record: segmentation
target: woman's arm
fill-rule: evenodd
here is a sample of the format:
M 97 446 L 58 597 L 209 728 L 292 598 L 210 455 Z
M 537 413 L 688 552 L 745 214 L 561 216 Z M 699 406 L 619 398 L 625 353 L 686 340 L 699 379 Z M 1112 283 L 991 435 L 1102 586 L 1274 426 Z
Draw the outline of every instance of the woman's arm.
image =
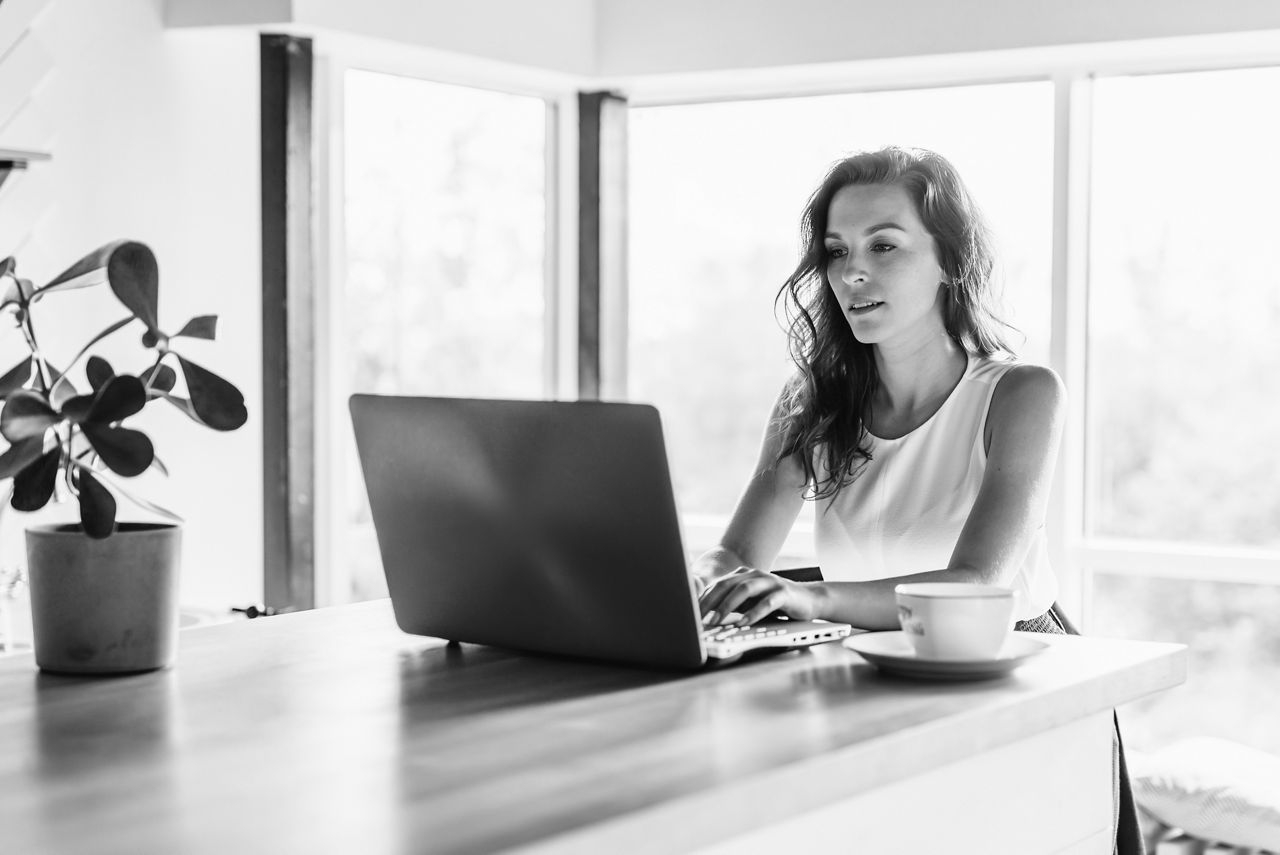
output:
M 948 564 L 949 571 L 970 573 L 974 580 L 999 585 L 1011 584 L 1038 530 L 1044 523 L 1066 410 L 1066 392 L 1058 376 L 1049 368 L 1024 364 L 1008 371 L 994 389 L 986 424 L 987 465 L 981 488 Z
M 777 609 L 798 618 L 820 617 L 870 629 L 892 629 L 898 627 L 894 586 L 904 582 L 978 582 L 1008 584 L 1019 567 L 1045 514 L 1065 413 L 1065 394 L 1059 377 L 1047 368 L 1028 365 L 1015 367 L 1005 374 L 994 390 L 985 430 L 988 451 L 987 466 L 980 490 L 946 569 L 864 582 L 793 583 L 759 574 L 748 574 L 713 597 L 704 597 L 704 604 L 725 615 L 755 597 L 761 598 L 744 615 L 741 623 L 752 623 Z
M 776 559 L 802 507 L 806 480 L 801 466 L 793 457 L 777 462 L 782 440 L 778 419 L 782 410 L 783 396 L 779 396 L 765 429 L 759 457 L 750 480 L 739 500 L 728 526 L 718 545 L 699 557 L 693 564 L 694 575 L 703 589 L 719 578 L 753 568 L 769 569 Z

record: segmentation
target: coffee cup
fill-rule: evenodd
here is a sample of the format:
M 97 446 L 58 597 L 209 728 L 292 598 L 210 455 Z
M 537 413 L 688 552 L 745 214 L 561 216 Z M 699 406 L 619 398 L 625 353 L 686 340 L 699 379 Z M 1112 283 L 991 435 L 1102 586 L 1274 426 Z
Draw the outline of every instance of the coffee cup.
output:
M 1010 589 L 992 585 L 972 583 L 904 583 L 894 587 L 900 624 L 919 658 L 970 662 L 997 658 L 1013 627 L 1014 592 Z

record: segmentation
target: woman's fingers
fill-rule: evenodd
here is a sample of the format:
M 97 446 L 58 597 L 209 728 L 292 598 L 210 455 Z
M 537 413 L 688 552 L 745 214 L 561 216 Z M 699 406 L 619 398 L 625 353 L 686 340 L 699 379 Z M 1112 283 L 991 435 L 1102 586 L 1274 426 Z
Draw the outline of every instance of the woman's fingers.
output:
M 756 600 L 752 607 L 746 611 L 740 621 L 741 625 L 751 625 L 756 623 L 784 607 L 788 598 L 788 592 L 784 587 L 779 587 Z
M 722 622 L 726 616 L 740 609 L 750 601 L 755 608 L 754 601 L 778 589 L 782 580 L 770 573 L 754 571 L 748 574 L 736 576 L 721 583 L 724 587 L 717 595 L 714 600 L 709 598 L 703 602 L 704 623 L 717 624 Z
M 733 587 L 733 582 L 754 571 L 750 567 L 740 566 L 727 574 L 723 575 L 709 582 L 702 590 L 699 596 L 699 604 L 704 617 L 710 612 L 717 609 L 718 605 Z

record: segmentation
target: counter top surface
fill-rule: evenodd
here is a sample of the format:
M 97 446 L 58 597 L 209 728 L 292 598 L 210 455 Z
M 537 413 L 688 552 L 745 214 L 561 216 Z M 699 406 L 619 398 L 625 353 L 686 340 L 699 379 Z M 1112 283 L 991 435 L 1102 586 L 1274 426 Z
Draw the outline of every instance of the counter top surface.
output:
M 177 666 L 162 672 L 113 678 L 79 678 L 39 673 L 30 654 L 0 660 L 0 823 L 7 852 L 222 852 L 270 839 L 270 852 L 485 852 L 551 843 L 643 841 L 642 829 L 676 821 L 691 843 L 712 840 L 984 752 L 1179 683 L 1186 677 L 1182 645 L 1049 636 L 1052 647 L 1005 678 L 969 683 L 924 682 L 883 675 L 838 643 L 712 671 L 679 674 L 532 656 L 476 645 L 453 646 L 398 631 L 387 600 L 184 631 Z

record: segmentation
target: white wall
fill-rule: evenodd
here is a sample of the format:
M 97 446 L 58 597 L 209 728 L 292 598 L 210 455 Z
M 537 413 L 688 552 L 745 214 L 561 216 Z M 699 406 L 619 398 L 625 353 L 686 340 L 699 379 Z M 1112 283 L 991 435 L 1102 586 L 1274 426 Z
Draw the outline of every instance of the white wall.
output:
M 1280 4 L 1270 0 L 989 0 L 917 0 L 908 4 L 887 4 L 873 0 L 596 0 L 596 73 L 608 77 L 828 63 L 922 55 L 945 54 L 1276 29 L 1280 27 Z
M 327 31 L 389 40 L 474 57 L 571 74 L 589 74 L 595 69 L 595 9 L 593 0 L 360 0 L 270 0 L 261 4 L 245 0 L 166 0 L 166 22 L 171 26 L 274 24 L 305 33 Z
M 235 434 L 214 433 L 156 402 L 134 424 L 150 434 L 172 477 L 148 474 L 137 479 L 139 493 L 185 516 L 183 601 L 193 605 L 259 601 L 262 587 L 261 359 L 258 110 L 258 38 L 250 30 L 164 31 L 161 0 L 49 0 L 20 41 L 30 41 L 49 57 L 52 70 L 25 96 L 23 144 L 41 143 L 54 156 L 0 190 L 1 222 L 30 222 L 32 237 L 20 243 L 0 229 L 0 255 L 19 249 L 20 271 L 42 283 L 95 246 L 126 236 L 151 244 L 160 261 L 160 324 L 173 331 L 194 314 L 220 315 L 220 342 L 178 345 L 187 356 L 235 382 L 246 396 L 251 421 Z M 57 295 L 41 303 L 36 320 L 47 334 L 41 345 L 67 359 L 95 332 L 125 314 L 105 288 Z M 131 327 L 106 342 L 101 350 L 119 370 L 141 370 L 147 363 Z M 21 545 L 20 529 L 28 522 L 8 513 L 3 534 L 6 557 Z M 0 331 L 0 351 L 6 368 L 17 359 L 13 331 Z M 7 75 L 0 76 L 0 102 L 9 87 L 29 85 Z M 8 1 L 0 6 L 0 33 L 4 27 Z M 12 145 L 0 126 L 0 148 Z
M 963 53 L 1280 29 L 1280 3 L 1268 0 L 926 0 L 887 5 L 881 0 L 360 0 L 166 0 L 166 21 L 172 26 L 273 24 L 311 32 L 322 28 L 540 69 L 607 78 L 847 62 L 910 56 Z

